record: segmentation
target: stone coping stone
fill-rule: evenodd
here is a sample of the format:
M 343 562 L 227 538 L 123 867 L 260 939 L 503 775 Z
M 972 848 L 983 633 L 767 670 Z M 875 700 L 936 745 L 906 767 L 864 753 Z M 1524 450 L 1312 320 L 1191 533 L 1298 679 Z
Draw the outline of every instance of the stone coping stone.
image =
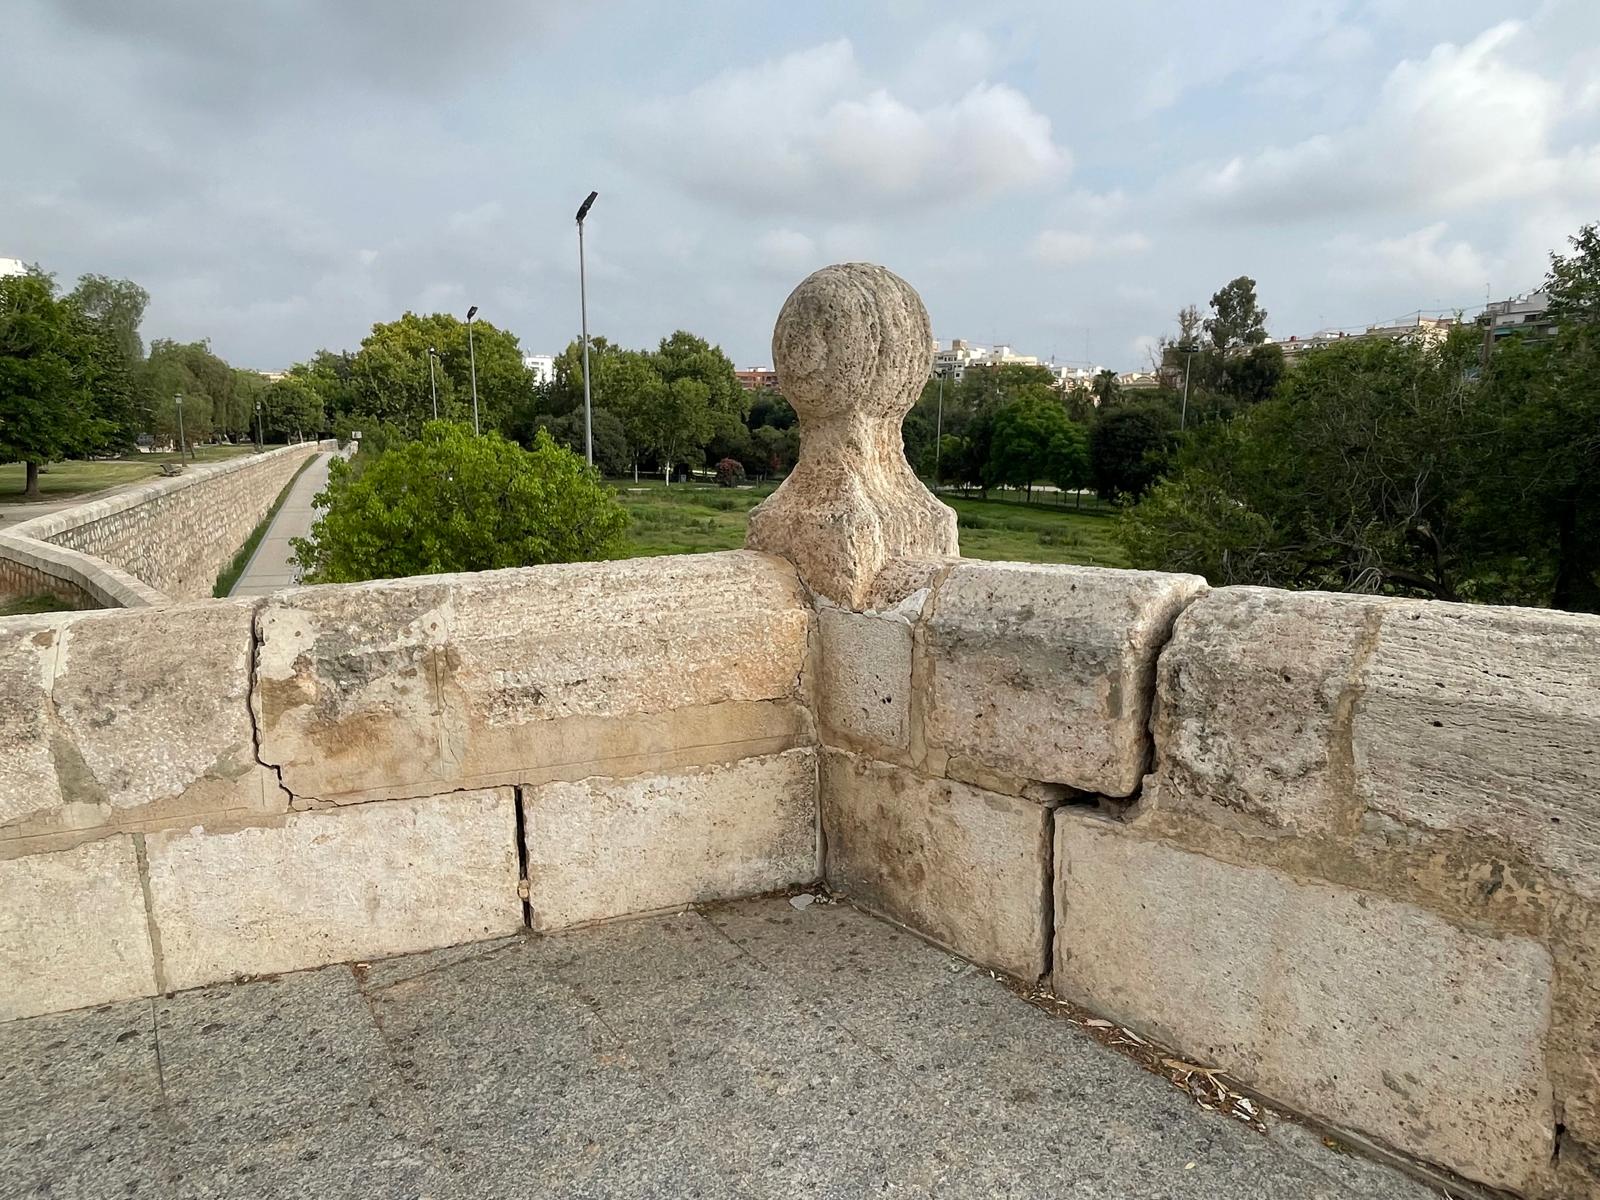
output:
M 1600 896 L 1600 617 L 1547 611 L 1251 588 L 1216 589 L 1185 611 L 1161 660 L 1154 725 L 1158 754 L 1152 789 L 1154 803 L 1261 834 L 1443 833 L 1500 843 L 1558 875 L 1590 901 Z
M 1134 793 L 1148 767 L 1151 749 L 1148 724 L 1157 658 L 1180 611 L 1207 590 L 1199 576 L 1069 566 L 961 561 L 934 586 L 924 625 L 929 680 L 926 734 L 929 747 L 970 758 L 1020 778 L 1062 784 L 1086 792 L 1118 797 Z
M 249 700 L 252 657 L 252 606 L 246 601 L 210 601 L 155 609 L 71 613 L 0 623 L 0 853 L 9 841 L 173 816 L 244 815 L 284 810 L 287 800 L 271 773 L 256 760 Z
M 681 710 L 771 702 L 794 705 L 805 699 L 800 685 L 815 615 L 791 565 L 770 556 L 737 552 L 562 565 L 282 591 L 264 602 L 257 616 L 259 646 L 255 708 L 262 760 L 280 769 L 283 783 L 296 798 L 420 794 L 509 778 L 555 755 L 562 722 L 616 723 L 615 735 L 632 744 L 627 723 Z M 591 758 L 607 758 L 607 747 L 596 737 Z

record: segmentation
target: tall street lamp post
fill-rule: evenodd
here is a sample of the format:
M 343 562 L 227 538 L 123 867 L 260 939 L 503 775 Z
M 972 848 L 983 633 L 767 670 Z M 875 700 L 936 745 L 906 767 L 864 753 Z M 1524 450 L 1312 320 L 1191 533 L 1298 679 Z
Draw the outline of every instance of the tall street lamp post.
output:
M 478 308 L 475 304 L 469 308 L 467 315 L 467 324 L 469 339 L 469 353 L 471 377 L 471 385 L 475 436 L 480 433 L 479 420 L 478 398 L 476 384 L 475 361 L 475 349 L 473 340 L 472 323 Z
M 945 376 L 945 371 L 939 367 L 936 371 L 939 381 L 936 426 L 934 489 L 938 490 L 940 478 L 940 468 L 942 445 L 942 407 Z
M 576 216 L 580 262 L 580 294 L 581 328 L 584 386 L 585 433 L 586 458 L 591 467 L 594 461 L 592 439 L 592 416 L 589 359 L 589 341 L 587 331 L 586 300 L 586 280 L 583 235 L 585 218 L 598 195 L 597 191 L 591 191 L 578 210 Z
M 432 413 L 434 421 L 438 419 L 437 396 L 437 391 L 435 371 L 435 360 L 438 356 L 438 351 L 430 345 L 427 350 L 430 378 L 430 386 L 432 397 Z M 470 338 L 470 325 L 469 327 L 469 340 Z
M 258 452 L 264 447 L 264 434 L 262 420 L 262 406 L 260 400 L 255 401 L 255 408 L 257 431 L 257 448 Z
M 175 397 L 177 421 L 178 425 L 180 461 L 188 456 L 183 419 L 183 393 L 177 393 Z
M 1186 430 L 1186 415 L 1190 381 L 1190 372 L 1193 356 L 1197 349 L 1196 345 L 1190 344 L 1178 348 L 1186 354 L 1183 398 L 1180 419 L 1180 431 Z

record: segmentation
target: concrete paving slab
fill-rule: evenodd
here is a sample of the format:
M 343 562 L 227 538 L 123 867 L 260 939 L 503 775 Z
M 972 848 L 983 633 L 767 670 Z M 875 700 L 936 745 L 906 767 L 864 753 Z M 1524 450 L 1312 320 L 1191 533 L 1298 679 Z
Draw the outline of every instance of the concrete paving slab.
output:
M 1384 1166 L 1328 1149 L 1316 1135 L 1282 1122 L 1265 1135 L 1194 1105 L 1184 1093 L 1018 998 L 984 972 L 844 904 L 817 904 L 801 912 L 780 898 L 296 974 L 0 1026 L 0 1127 L 6 1128 L 0 1195 L 543 1197 L 979 1196 L 1237 1200 L 1422 1200 L 1438 1193 Z

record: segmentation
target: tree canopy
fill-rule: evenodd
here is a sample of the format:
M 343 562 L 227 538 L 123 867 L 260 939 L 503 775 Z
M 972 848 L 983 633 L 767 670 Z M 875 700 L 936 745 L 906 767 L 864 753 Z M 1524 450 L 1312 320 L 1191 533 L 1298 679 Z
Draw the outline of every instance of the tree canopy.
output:
M 1571 241 L 1571 253 L 1552 255 L 1546 286 L 1559 325 L 1554 337 L 1518 333 L 1489 346 L 1481 332 L 1460 326 L 1442 344 L 1404 338 L 1352 338 L 1304 355 L 1291 370 L 1265 363 L 1259 383 L 1246 385 L 1252 359 L 1272 346 L 1228 358 L 1237 406 L 1191 432 L 1147 496 L 1122 519 L 1121 537 L 1135 565 L 1202 572 L 1214 583 L 1254 583 L 1600 611 L 1600 237 L 1587 225 Z

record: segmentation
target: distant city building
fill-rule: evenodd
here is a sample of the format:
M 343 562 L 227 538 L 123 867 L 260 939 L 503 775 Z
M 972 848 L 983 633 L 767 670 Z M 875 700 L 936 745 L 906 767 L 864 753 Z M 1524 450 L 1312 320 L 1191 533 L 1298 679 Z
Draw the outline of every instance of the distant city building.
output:
M 0 257 L 0 278 L 25 274 L 27 270 L 26 264 L 20 259 Z
M 553 382 L 555 373 L 554 362 L 554 356 L 546 354 L 524 354 L 523 359 L 523 365 L 534 377 L 535 384 L 540 386 L 547 385 Z
M 1161 380 L 1157 373 L 1149 371 L 1133 371 L 1121 373 L 1117 377 L 1117 383 L 1122 390 L 1141 390 L 1154 389 L 1161 386 Z
M 767 367 L 757 367 L 749 369 L 735 371 L 736 379 L 744 390 L 752 392 L 779 391 L 777 371 Z
M 1479 320 L 1479 325 L 1489 325 L 1491 339 L 1498 340 L 1514 333 L 1549 336 L 1556 332 L 1556 324 L 1548 318 L 1548 295 L 1541 290 L 1487 305 Z
M 1053 366 L 1049 368 L 1057 379 L 1057 386 L 1063 390 L 1088 389 L 1092 388 L 1095 378 L 1105 369 L 1100 366 Z
M 1010 345 L 1002 344 L 989 348 L 974 345 L 963 339 L 953 339 L 948 349 L 936 348 L 930 374 L 935 377 L 941 376 L 956 382 L 963 380 L 967 370 L 973 368 L 1013 365 L 1041 366 L 1038 356 L 1017 354 Z
M 288 372 L 279 370 L 277 371 L 258 371 L 257 374 L 270 383 L 275 383 L 287 377 Z
M 1345 341 L 1380 340 L 1400 341 L 1431 346 L 1442 343 L 1458 323 L 1454 318 L 1418 316 L 1411 320 L 1370 326 L 1365 331 L 1322 330 L 1305 337 L 1293 335 L 1276 343 L 1282 351 L 1286 362 L 1292 362 L 1309 352 Z

